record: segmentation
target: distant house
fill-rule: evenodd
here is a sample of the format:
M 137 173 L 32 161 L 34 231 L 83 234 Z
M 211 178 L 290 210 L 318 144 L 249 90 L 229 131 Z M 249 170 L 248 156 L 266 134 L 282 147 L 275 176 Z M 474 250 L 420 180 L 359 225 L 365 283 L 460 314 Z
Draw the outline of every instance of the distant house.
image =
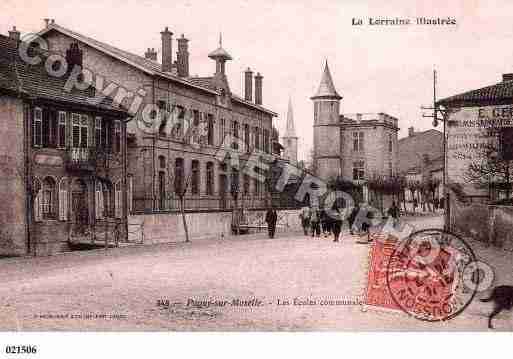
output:
M 67 92 L 65 85 L 70 74 L 66 71 L 57 76 L 64 59 L 52 62 L 48 53 L 32 48 L 32 54 L 41 58 L 40 64 L 32 65 L 24 61 L 19 55 L 19 33 L 14 28 L 9 37 L 0 35 L 0 182 L 2 204 L 0 208 L 0 255 L 45 255 L 67 250 L 70 240 L 93 239 L 111 223 L 126 224 L 127 213 L 126 186 L 126 127 L 128 112 L 114 106 L 110 97 L 97 101 L 93 91 L 74 88 Z M 68 62 L 68 69 L 80 62 L 80 53 L 74 45 L 68 50 L 66 58 L 76 64 Z M 120 226 L 120 236 L 126 236 L 125 226 Z M 93 98 L 97 104 L 90 104 Z
M 439 131 L 432 129 L 425 131 L 415 131 L 414 127 L 410 127 L 408 130 L 408 136 L 398 139 L 398 172 L 401 174 L 405 174 L 415 168 L 420 169 L 426 157 L 430 160 L 434 160 L 443 156 L 443 134 Z

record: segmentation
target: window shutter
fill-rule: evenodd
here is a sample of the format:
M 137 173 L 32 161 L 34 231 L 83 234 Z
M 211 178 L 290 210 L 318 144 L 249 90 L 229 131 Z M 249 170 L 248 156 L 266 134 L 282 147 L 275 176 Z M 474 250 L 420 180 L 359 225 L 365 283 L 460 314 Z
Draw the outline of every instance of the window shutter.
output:
M 69 210 L 68 203 L 69 205 L 69 190 L 66 189 L 64 192 L 64 215 L 63 217 L 65 221 L 69 220 L 68 214 Z
M 115 214 L 116 218 L 121 218 L 121 194 L 119 190 L 118 191 L 118 187 L 116 184 L 115 195 Z
M 100 219 L 100 204 L 99 200 L 100 198 L 98 188 L 97 186 L 95 189 L 95 217 L 96 219 Z
M 63 190 L 60 190 L 59 193 L 59 220 L 64 220 L 64 195 Z
M 41 192 L 43 191 L 39 191 L 35 198 L 34 203 L 34 218 L 36 222 L 37 222 L 41 221 L 42 217 L 42 209 Z

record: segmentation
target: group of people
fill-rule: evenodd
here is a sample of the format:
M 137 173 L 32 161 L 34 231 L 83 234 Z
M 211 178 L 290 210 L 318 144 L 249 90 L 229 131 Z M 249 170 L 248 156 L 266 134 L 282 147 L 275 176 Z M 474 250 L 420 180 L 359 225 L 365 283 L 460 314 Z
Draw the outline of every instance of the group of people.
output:
M 330 210 L 320 209 L 317 207 L 303 207 L 299 215 L 304 234 L 319 238 L 322 232 L 326 237 L 333 233 L 334 238 L 334 242 L 339 242 L 339 240 L 344 220 L 348 222 L 350 234 L 353 235 L 355 231 L 364 233 L 367 237 L 367 242 L 371 242 L 370 229 L 373 217 L 373 210 L 365 209 L 362 213 L 364 214 L 363 218 L 358 218 L 360 213 L 361 208 L 358 204 L 352 208 L 346 219 L 345 215 L 335 203 Z M 266 213 L 265 220 L 268 226 L 268 233 L 270 238 L 274 238 L 278 216 L 276 209 L 270 205 Z M 394 201 L 387 212 L 389 218 L 393 219 L 393 227 L 398 226 L 400 214 L 400 209 Z
M 330 210 L 321 209 L 314 207 L 303 207 L 299 215 L 304 233 L 306 235 L 311 235 L 313 237 L 321 237 L 321 231 L 323 235 L 327 237 L 331 233 L 334 237 L 334 242 L 338 242 L 345 218 L 341 210 L 336 205 Z M 359 207 L 354 207 L 347 219 L 349 223 L 349 227 L 352 232 L 357 215 L 359 211 Z
M 346 218 L 340 209 L 335 204 L 331 210 L 321 209 L 314 207 L 303 207 L 299 215 L 304 233 L 304 235 L 310 235 L 313 237 L 321 237 L 321 232 L 327 237 L 331 232 L 334 237 L 334 242 L 339 242 L 341 232 L 344 220 L 347 218 L 350 234 L 354 235 L 355 231 L 361 233 L 365 234 L 367 238 L 367 242 L 371 242 L 370 229 L 373 217 L 373 212 L 367 209 L 363 213 L 363 218 L 358 218 L 361 209 L 358 204 L 351 209 L 349 214 Z M 395 227 L 399 222 L 400 210 L 394 201 L 387 214 L 393 221 Z

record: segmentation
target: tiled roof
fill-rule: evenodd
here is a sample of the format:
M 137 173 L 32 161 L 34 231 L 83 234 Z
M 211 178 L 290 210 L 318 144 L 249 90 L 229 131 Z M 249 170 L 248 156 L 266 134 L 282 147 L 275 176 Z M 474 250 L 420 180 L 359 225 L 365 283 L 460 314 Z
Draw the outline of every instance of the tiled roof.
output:
M 188 78 L 188 81 L 198 86 L 204 87 L 212 90 L 215 91 L 217 90 L 215 85 L 213 81 L 213 77 L 190 77 L 192 78 Z
M 498 102 L 508 100 L 513 100 L 513 81 L 505 81 L 497 84 L 469 91 L 446 98 L 438 101 L 437 104 L 444 105 L 459 103 L 471 103 L 494 102 Z
M 152 75 L 158 75 L 181 83 L 187 85 L 195 86 L 188 81 L 173 74 L 168 72 L 163 72 L 161 64 L 121 49 L 68 29 L 54 23 L 39 32 L 41 36 L 53 30 L 57 31 L 84 43 L 100 51 L 108 54 L 122 61 L 138 68 L 143 71 Z M 212 92 L 208 89 L 199 87 L 201 90 Z
M 37 65 L 31 65 L 22 60 L 17 51 L 17 43 L 9 38 L 4 36 L 0 35 L 0 88 L 5 90 L 12 91 L 38 98 L 63 102 L 78 104 L 93 107 L 99 107 L 105 109 L 126 112 L 112 105 L 112 99 L 106 96 L 100 104 L 93 104 L 92 98 L 88 90 L 83 91 L 74 88 L 69 92 L 65 90 L 65 85 L 67 80 L 67 76 L 58 77 L 50 76 L 44 67 L 44 54 L 40 54 L 43 61 Z
M 413 139 L 417 136 L 423 136 L 432 134 L 440 137 L 443 137 L 443 133 L 435 129 L 429 129 L 429 130 L 414 132 L 415 133 L 411 136 L 408 136 L 398 139 L 398 142 L 403 143 L 401 142 L 415 141 L 415 139 Z
M 326 62 L 324 70 L 319 87 L 316 93 L 311 99 L 326 97 L 331 98 L 341 99 L 342 98 L 338 93 L 335 88 L 329 68 L 327 61 Z
M 65 28 L 55 23 L 53 23 L 38 33 L 42 36 L 53 30 L 60 32 L 64 34 L 88 45 L 115 58 L 139 69 L 151 75 L 155 75 L 189 86 L 214 94 L 218 93 L 216 88 L 211 81 L 212 77 L 194 78 L 183 78 L 168 72 L 163 72 L 161 64 L 113 46 Z M 277 114 L 261 106 L 242 100 L 239 96 L 231 95 L 235 100 L 244 104 L 258 109 L 264 112 L 277 116 Z

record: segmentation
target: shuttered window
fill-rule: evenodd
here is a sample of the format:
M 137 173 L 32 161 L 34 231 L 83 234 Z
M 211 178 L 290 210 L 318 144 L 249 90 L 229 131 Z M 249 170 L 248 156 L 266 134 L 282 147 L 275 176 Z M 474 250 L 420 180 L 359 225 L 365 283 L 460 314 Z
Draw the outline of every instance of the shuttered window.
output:
M 100 117 L 96 117 L 95 120 L 95 144 L 97 148 L 102 148 L 104 145 L 104 138 L 102 138 L 102 118 Z
M 84 148 L 88 147 L 88 139 L 89 131 L 88 124 L 89 126 L 88 116 L 86 115 L 81 115 L 80 118 L 80 147 Z
M 119 121 L 115 121 L 114 124 L 115 131 L 114 136 L 114 141 L 115 151 L 116 153 L 120 153 L 121 151 L 121 122 Z
M 122 218 L 122 211 L 123 213 L 122 206 L 122 198 L 121 183 L 119 180 L 115 185 L 115 214 L 116 218 Z
M 69 194 L 68 187 L 68 179 L 66 178 L 62 178 L 59 184 L 59 220 L 63 221 L 67 221 L 68 219 L 68 207 L 69 199 L 68 192 Z
M 36 108 L 34 109 L 33 118 L 33 145 L 36 147 L 41 147 L 42 145 L 42 113 L 42 109 L 40 108 Z
M 74 113 L 73 115 L 72 113 L 72 145 L 75 149 L 76 148 L 80 147 L 80 138 L 81 134 L 80 125 L 80 117 L 79 115 Z
M 104 217 L 104 199 L 103 190 L 101 182 L 97 182 L 96 184 L 95 199 L 95 207 L 96 219 L 103 219 Z
M 39 223 L 42 219 L 42 203 L 41 199 L 42 195 L 42 188 L 41 183 L 37 178 L 34 182 L 33 187 L 33 192 L 35 195 L 33 204 L 34 220 Z
M 58 117 L 58 147 L 61 148 L 65 148 L 66 146 L 66 112 L 60 111 L 59 110 Z

